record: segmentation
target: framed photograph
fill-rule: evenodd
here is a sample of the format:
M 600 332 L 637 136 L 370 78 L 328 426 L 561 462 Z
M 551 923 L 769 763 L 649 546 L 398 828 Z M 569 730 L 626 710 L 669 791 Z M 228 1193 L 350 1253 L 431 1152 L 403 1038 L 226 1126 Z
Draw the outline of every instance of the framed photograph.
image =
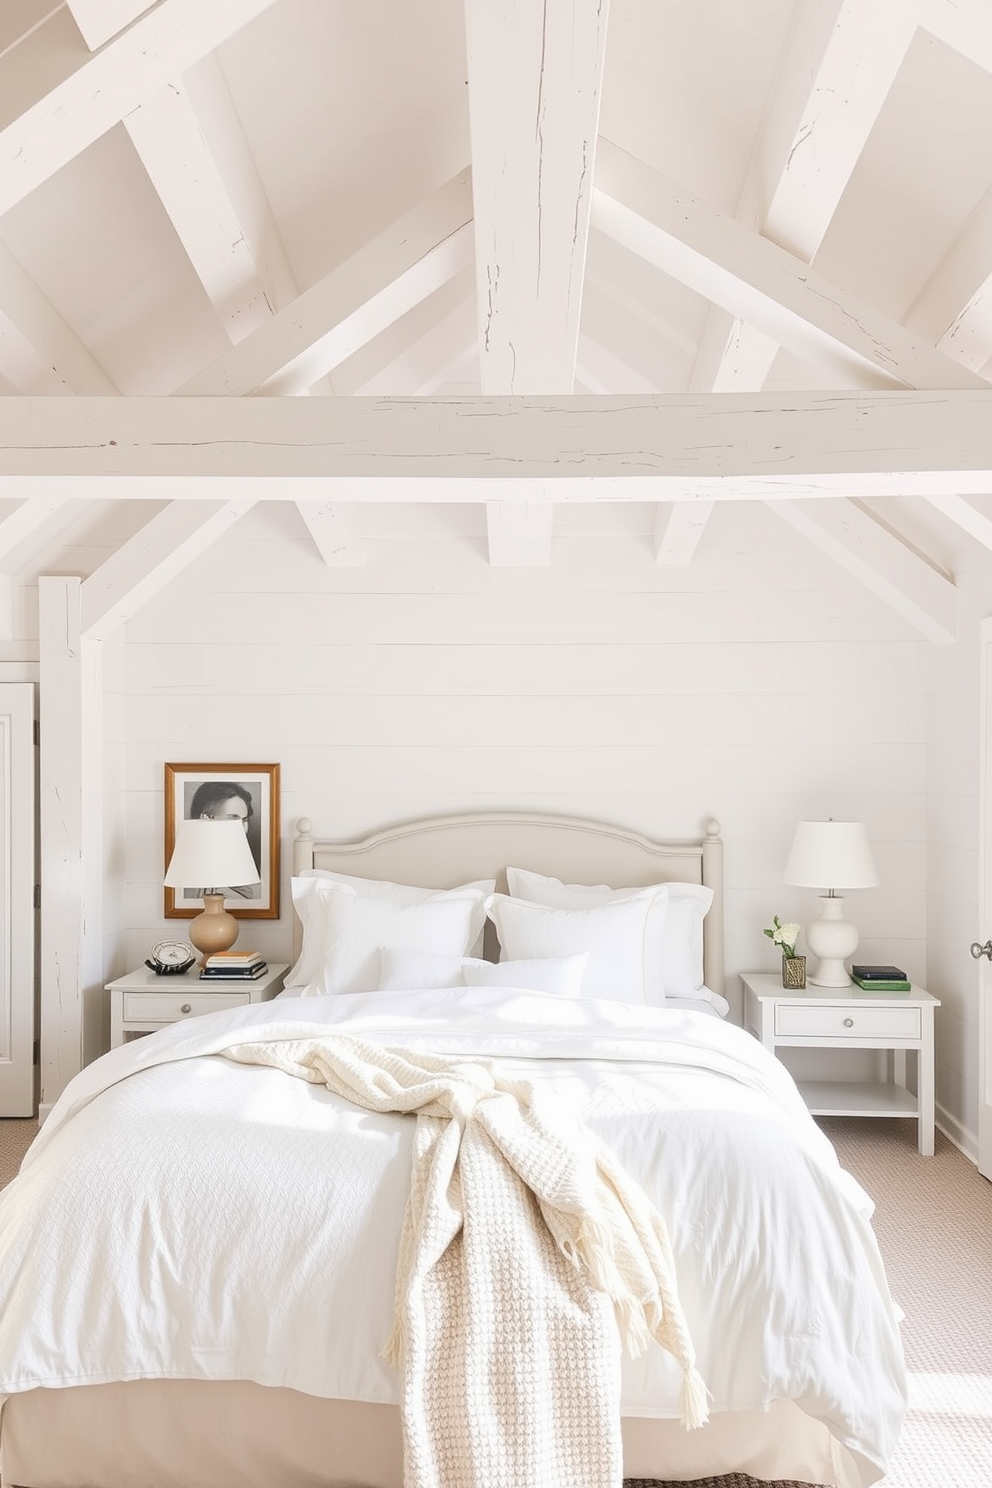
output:
M 164 787 L 165 807 L 165 864 L 170 862 L 179 821 L 200 817 L 241 820 L 260 876 L 260 884 L 224 886 L 226 909 L 236 917 L 248 919 L 276 919 L 279 914 L 279 764 L 166 763 Z M 202 911 L 204 885 L 185 889 L 165 888 L 165 918 L 191 918 Z

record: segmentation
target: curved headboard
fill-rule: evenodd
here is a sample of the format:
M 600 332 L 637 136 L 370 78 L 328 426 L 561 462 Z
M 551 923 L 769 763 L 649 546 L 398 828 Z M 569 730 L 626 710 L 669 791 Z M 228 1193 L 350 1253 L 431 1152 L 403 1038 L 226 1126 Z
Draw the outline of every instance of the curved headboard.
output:
M 518 811 L 472 813 L 408 820 L 353 840 L 315 839 L 309 818 L 300 818 L 293 846 L 293 875 L 312 868 L 441 889 L 480 878 L 495 878 L 499 890 L 506 891 L 505 870 L 509 864 L 575 883 L 605 883 L 618 889 L 674 880 L 702 884 L 714 890 L 713 906 L 703 922 L 705 984 L 715 992 L 724 993 L 723 916 L 723 845 L 717 820 L 706 821 L 705 835 L 695 841 L 659 842 L 626 828 L 593 820 Z M 301 930 L 298 920 L 294 924 L 294 955 L 299 955 Z

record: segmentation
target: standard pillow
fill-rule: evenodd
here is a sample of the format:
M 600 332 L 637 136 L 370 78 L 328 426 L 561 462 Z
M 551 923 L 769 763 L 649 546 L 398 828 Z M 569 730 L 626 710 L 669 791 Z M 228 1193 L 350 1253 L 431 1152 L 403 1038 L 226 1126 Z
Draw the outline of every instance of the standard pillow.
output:
M 312 934 L 319 923 L 323 926 L 323 943 L 320 968 L 302 987 L 298 995 L 336 995 L 376 990 L 379 986 L 382 945 L 446 956 L 465 956 L 476 937 L 478 919 L 485 902 L 481 895 L 444 893 L 418 904 L 396 904 L 385 899 L 357 895 L 348 885 L 325 881 L 318 884 L 307 907 Z
M 533 959 L 506 960 L 498 963 L 474 960 L 466 964 L 461 973 L 465 986 L 509 988 L 516 988 L 573 998 L 582 996 L 583 980 L 589 957 L 587 952 L 567 956 Z
M 323 905 L 318 896 L 319 884 L 340 884 L 358 896 L 404 905 L 431 902 L 450 894 L 458 896 L 473 894 L 478 895 L 478 911 L 475 935 L 470 950 L 472 954 L 481 956 L 486 916 L 484 900 L 495 888 L 495 880 L 482 880 L 462 885 L 450 890 L 435 890 L 342 874 L 322 869 L 310 869 L 291 879 L 292 902 L 302 925 L 302 945 L 300 957 L 285 979 L 285 987 L 307 986 L 320 974 L 324 949 Z
M 381 968 L 379 985 L 381 990 L 403 991 L 460 987 L 464 985 L 463 972 L 467 978 L 475 968 L 489 964 L 477 958 L 434 954 L 389 946 L 381 948 L 380 957 Z
M 589 958 L 582 980 L 582 996 L 629 1002 L 645 1002 L 645 946 L 648 917 L 655 900 L 655 890 L 647 889 L 616 902 L 583 909 L 556 909 L 496 893 L 487 899 L 487 908 L 498 932 L 502 961 L 569 956 L 587 951 Z
M 713 889 L 689 883 L 676 882 L 653 886 L 668 893 L 656 908 L 648 933 L 648 1001 L 654 1005 L 663 1002 L 666 995 L 687 997 L 695 994 L 704 984 L 702 923 L 713 901 Z M 506 871 L 509 892 L 514 897 L 554 907 L 564 908 L 621 901 L 644 891 L 640 889 L 612 889 L 606 885 L 570 884 L 523 869 L 508 867 Z

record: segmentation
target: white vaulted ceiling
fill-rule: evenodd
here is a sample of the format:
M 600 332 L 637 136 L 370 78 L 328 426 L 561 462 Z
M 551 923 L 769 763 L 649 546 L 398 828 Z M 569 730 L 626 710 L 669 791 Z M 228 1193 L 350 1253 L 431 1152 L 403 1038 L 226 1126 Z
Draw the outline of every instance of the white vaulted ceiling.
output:
M 172 573 L 260 499 L 294 500 L 327 563 L 361 562 L 362 506 L 370 501 L 485 502 L 491 563 L 548 563 L 555 504 L 603 499 L 656 502 L 658 561 L 690 563 L 715 500 L 760 499 L 937 640 L 952 633 L 954 568 L 992 546 L 992 10 L 985 0 L 273 0 L 7 0 L 0 10 L 0 578 L 22 580 L 90 501 L 117 507 L 121 548 L 91 609 L 94 634 L 151 581 L 153 551 Z

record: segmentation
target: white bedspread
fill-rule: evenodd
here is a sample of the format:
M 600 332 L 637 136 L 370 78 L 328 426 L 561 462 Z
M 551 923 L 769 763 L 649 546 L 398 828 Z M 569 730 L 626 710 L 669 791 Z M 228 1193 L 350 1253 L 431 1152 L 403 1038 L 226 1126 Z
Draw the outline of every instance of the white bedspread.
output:
M 851 1451 L 866 1485 L 882 1476 L 906 1407 L 898 1324 L 870 1225 L 871 1201 L 835 1159 L 783 1068 L 743 1030 L 697 1014 L 484 989 L 440 991 L 278 1001 L 196 1019 L 115 1050 L 75 1078 L 43 1127 L 17 1179 L 0 1195 L 0 1396 L 29 1388 L 140 1378 L 248 1379 L 342 1399 L 397 1402 L 399 1377 L 380 1355 L 391 1328 L 400 1225 L 408 1194 L 414 1121 L 362 1110 L 329 1091 L 265 1067 L 244 1067 L 210 1055 L 249 1039 L 318 1037 L 335 1028 L 384 1045 L 499 1058 L 502 1072 L 540 1081 L 607 1143 L 664 1214 L 672 1240 L 679 1293 L 713 1411 L 761 1408 L 780 1398 L 794 1400 Z M 656 1345 L 623 1365 L 622 1409 L 629 1414 L 679 1417 L 680 1370 L 668 1353 Z

